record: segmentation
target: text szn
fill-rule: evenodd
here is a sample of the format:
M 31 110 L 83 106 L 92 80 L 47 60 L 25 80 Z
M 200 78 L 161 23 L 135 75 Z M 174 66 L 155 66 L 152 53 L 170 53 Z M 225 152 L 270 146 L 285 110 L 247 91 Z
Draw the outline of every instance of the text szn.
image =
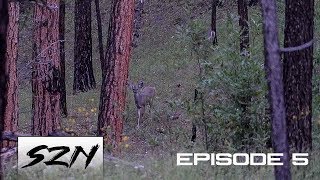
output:
M 69 152 L 70 152 L 70 148 L 66 146 L 59 146 L 47 148 L 49 147 L 45 145 L 40 145 L 28 151 L 27 155 L 31 158 L 35 158 L 33 161 L 26 165 L 21 168 L 23 168 L 30 167 L 37 164 L 43 160 L 45 158 L 43 154 L 37 152 L 44 149 L 47 149 L 49 153 L 56 151 L 56 155 L 51 159 L 48 161 L 42 162 L 47 165 L 45 166 L 55 165 L 59 165 L 64 166 L 69 168 L 73 165 L 77 158 L 80 153 L 87 157 L 85 164 L 85 169 L 87 168 L 97 151 L 99 147 L 98 143 L 97 145 L 93 146 L 92 147 L 88 155 L 81 146 L 75 146 L 75 150 L 72 155 L 70 160 L 69 163 L 61 161 L 58 161 L 58 159 Z

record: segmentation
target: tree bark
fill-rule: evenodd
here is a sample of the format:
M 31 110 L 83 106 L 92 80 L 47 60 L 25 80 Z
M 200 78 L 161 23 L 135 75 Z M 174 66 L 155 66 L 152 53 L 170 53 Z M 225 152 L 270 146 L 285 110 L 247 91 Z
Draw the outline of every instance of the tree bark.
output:
M 46 136 L 53 131 L 60 128 L 60 86 L 60 53 L 59 46 L 60 48 L 59 35 L 59 0 L 48 0 L 45 2 L 53 8 L 49 8 L 35 3 L 34 12 L 34 21 L 35 25 L 34 30 L 34 51 L 33 58 L 35 61 L 33 65 L 32 80 L 32 91 L 33 95 L 32 108 L 33 113 L 32 120 L 32 134 L 35 135 Z
M 96 14 L 97 23 L 98 29 L 98 33 L 99 53 L 101 65 L 102 73 L 105 69 L 104 64 L 104 55 L 103 44 L 103 40 L 102 27 L 101 16 L 100 9 L 99 0 L 95 0 Z
M 66 77 L 65 70 L 65 0 L 60 0 L 59 15 L 59 31 L 60 49 L 60 53 L 61 71 L 61 78 L 60 82 L 61 88 L 61 99 L 60 105 L 62 113 L 66 118 L 68 116 L 67 105 L 67 99 L 66 88 L 65 75 Z
M 273 149 L 275 153 L 283 153 L 283 157 L 280 158 L 284 166 L 274 166 L 275 170 L 275 176 L 276 180 L 287 180 L 291 179 L 289 150 L 287 129 L 285 109 L 284 94 L 284 90 L 282 78 L 282 66 L 279 51 L 278 29 L 277 20 L 276 8 L 276 4 L 275 0 L 261 0 L 262 11 L 263 19 L 264 39 L 265 67 L 267 80 L 268 84 L 269 94 L 269 100 L 271 112 L 272 138 Z
M 249 34 L 249 26 L 248 21 L 249 23 L 248 14 L 248 9 L 247 5 L 246 0 L 238 0 L 238 11 L 239 17 L 240 35 L 240 54 L 245 56 L 249 56 L 249 41 L 250 43 Z
M 216 45 L 217 43 L 217 32 L 216 28 L 217 14 L 217 6 L 218 0 L 212 0 L 212 8 L 211 23 L 211 37 L 213 41 L 213 45 Z
M 7 45 L 6 60 L 7 58 L 6 65 L 6 72 L 5 72 L 8 77 L 7 85 L 7 94 L 6 92 L 7 99 L 7 103 L 5 108 L 4 131 L 10 131 L 14 132 L 17 130 L 18 116 L 18 82 L 16 64 L 17 64 L 18 48 L 18 34 L 19 8 L 19 2 L 9 2 L 9 22 L 7 32 Z M 4 147 L 10 147 L 15 146 L 16 143 L 13 143 L 8 141 L 4 141 Z
M 304 152 L 312 149 L 312 83 L 313 61 L 313 46 L 310 46 L 302 50 L 284 53 L 284 58 L 283 62 L 284 66 L 284 80 L 285 97 L 287 121 L 290 147 L 299 152 Z M 284 47 L 293 47 L 302 45 L 312 40 L 314 32 L 314 0 L 286 0 L 284 40 Z
M 85 92 L 96 87 L 96 84 L 93 71 L 92 60 L 92 48 L 91 25 L 91 0 L 76 0 L 75 3 L 75 42 L 74 47 L 75 45 L 74 58 L 74 81 L 73 88 L 74 94 L 81 92 Z
M 109 26 L 108 39 L 105 59 L 106 67 L 106 73 L 103 77 L 103 81 L 101 89 L 98 123 L 98 131 L 99 135 L 104 135 L 107 140 L 107 143 L 113 146 L 115 152 L 119 152 L 119 143 L 121 142 L 123 129 L 123 115 L 125 108 L 126 90 L 127 84 L 129 63 L 131 55 L 131 49 L 133 29 L 134 9 L 134 0 L 113 0 L 112 9 L 110 17 Z

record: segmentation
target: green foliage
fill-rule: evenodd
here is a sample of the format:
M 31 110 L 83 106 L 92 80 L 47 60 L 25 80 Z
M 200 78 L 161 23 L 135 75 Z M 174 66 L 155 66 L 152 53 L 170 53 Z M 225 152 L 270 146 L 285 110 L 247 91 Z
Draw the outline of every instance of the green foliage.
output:
M 270 128 L 268 111 L 266 112 L 267 103 L 266 96 L 267 91 L 264 71 L 263 66 L 263 58 L 261 52 L 263 48 L 261 43 L 255 43 L 256 45 L 250 49 L 251 53 L 251 57 L 239 56 L 238 44 L 234 40 L 239 37 L 238 30 L 234 28 L 234 21 L 230 13 L 227 20 L 220 28 L 224 30 L 218 35 L 218 45 L 213 47 L 211 41 L 207 36 L 207 27 L 205 23 L 200 20 L 194 20 L 185 28 L 178 27 L 178 33 L 180 40 L 190 45 L 193 53 L 193 59 L 198 62 L 199 70 L 198 83 L 196 89 L 202 94 L 201 103 L 192 99 L 189 100 L 186 107 L 193 119 L 198 125 L 207 126 L 209 130 L 208 135 L 210 140 L 209 144 L 212 150 L 221 150 L 225 149 L 239 151 L 262 151 L 266 149 L 266 143 L 270 136 Z M 260 28 L 259 19 L 257 19 L 250 28 L 255 32 Z M 219 39 L 223 39 L 224 43 L 219 43 Z

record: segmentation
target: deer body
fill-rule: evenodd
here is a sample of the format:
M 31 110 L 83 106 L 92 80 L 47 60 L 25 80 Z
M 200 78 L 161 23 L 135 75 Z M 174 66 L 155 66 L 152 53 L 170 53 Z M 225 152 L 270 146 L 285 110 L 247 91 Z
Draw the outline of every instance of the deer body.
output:
M 156 91 L 155 87 L 151 87 L 147 86 L 145 88 L 142 81 L 139 82 L 138 87 L 134 85 L 130 85 L 132 90 L 134 94 L 135 105 L 136 105 L 138 117 L 138 123 L 137 127 L 139 127 L 139 125 L 140 121 L 143 116 L 145 111 L 145 107 L 148 105 L 150 106 L 150 110 L 152 106 L 152 102 L 155 95 Z

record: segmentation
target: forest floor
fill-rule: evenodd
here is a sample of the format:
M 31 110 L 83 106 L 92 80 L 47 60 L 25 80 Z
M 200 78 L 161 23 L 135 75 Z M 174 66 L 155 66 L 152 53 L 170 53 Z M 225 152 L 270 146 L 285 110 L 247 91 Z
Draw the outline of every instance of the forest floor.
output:
M 139 129 L 136 128 L 137 118 L 132 91 L 128 88 L 127 107 L 125 116 L 122 153 L 118 161 L 105 161 L 105 174 L 108 179 L 224 179 L 228 177 L 232 179 L 273 179 L 273 168 L 269 167 L 259 168 L 229 168 L 204 166 L 190 167 L 176 167 L 176 152 L 204 152 L 202 133 L 200 129 L 196 143 L 190 142 L 191 134 L 192 119 L 186 110 L 172 105 L 172 103 L 181 103 L 193 98 L 199 71 L 197 61 L 191 55 L 190 47 L 181 43 L 177 28 L 186 23 L 190 14 L 199 19 L 207 20 L 208 32 L 209 32 L 211 9 L 202 4 L 189 11 L 171 1 L 165 3 L 155 0 L 145 1 L 145 13 L 143 17 L 143 25 L 137 47 L 133 49 L 133 55 L 131 61 L 129 79 L 135 82 L 143 79 L 145 84 L 156 87 L 157 94 L 155 98 L 154 107 L 149 111 L 147 108 L 146 114 Z M 94 12 L 92 17 L 93 37 L 93 58 L 97 88 L 87 92 L 72 95 L 73 69 L 73 54 L 74 34 L 73 13 L 67 13 L 66 26 L 66 73 L 68 117 L 63 119 L 63 128 L 68 131 L 74 131 L 79 136 L 94 136 L 97 128 L 97 124 L 101 83 L 100 62 L 98 57 L 96 21 Z M 19 62 L 20 69 L 19 74 L 20 83 L 19 92 L 20 105 L 19 124 L 19 130 L 30 133 L 31 115 L 31 89 L 29 80 L 31 68 L 25 65 L 31 57 L 32 46 L 29 40 L 32 36 L 32 17 L 30 8 L 25 8 L 21 19 L 22 23 L 20 37 Z M 233 25 L 237 27 L 236 8 L 225 7 L 218 9 L 218 41 L 222 43 L 226 41 L 229 32 L 223 29 L 220 25 L 224 24 L 227 17 L 234 18 Z M 250 41 L 258 46 L 263 46 L 259 7 L 250 8 L 249 13 L 256 28 L 252 33 L 258 38 Z M 108 2 L 102 2 L 102 19 L 104 27 L 104 44 L 106 42 L 109 7 Z M 316 37 L 320 37 L 320 1 L 316 0 L 317 9 L 316 18 Z M 66 12 L 73 12 L 73 3 L 68 3 Z M 284 17 L 279 16 L 281 32 L 283 28 Z M 179 118 L 174 120 L 169 118 L 175 114 L 180 114 Z M 283 9 L 279 9 L 284 14 Z M 262 57 L 262 51 L 259 56 Z M 320 168 L 316 171 L 320 172 Z

